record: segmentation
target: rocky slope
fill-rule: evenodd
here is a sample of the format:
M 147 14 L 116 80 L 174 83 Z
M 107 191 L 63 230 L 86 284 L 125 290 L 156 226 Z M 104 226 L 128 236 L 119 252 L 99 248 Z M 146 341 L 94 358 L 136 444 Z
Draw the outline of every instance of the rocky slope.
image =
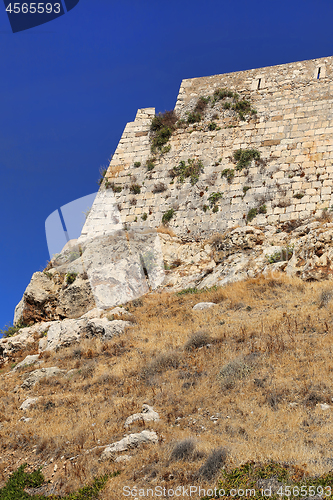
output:
M 16 311 L 17 334 L 0 340 L 1 372 L 0 472 L 2 485 L 11 471 L 26 461 L 30 470 L 42 465 L 46 479 L 52 481 L 39 492 L 65 494 L 106 472 L 122 471 L 122 475 L 109 481 L 100 498 L 119 498 L 125 483 L 132 487 L 169 486 L 192 484 L 211 486 L 223 464 L 229 467 L 251 460 L 275 459 L 293 465 L 306 464 L 311 473 L 323 473 L 331 468 L 332 395 L 330 383 L 332 331 L 331 273 L 333 224 L 327 214 L 320 219 L 276 226 L 233 228 L 223 234 L 215 234 L 207 241 L 183 241 L 166 229 L 158 234 L 165 269 L 163 283 L 151 291 L 146 259 L 138 260 L 146 271 L 148 292 L 117 307 L 98 309 L 83 254 L 57 256 L 43 273 L 35 273 Z M 30 322 L 30 326 L 19 328 L 19 321 Z M 140 282 L 132 296 L 142 289 Z

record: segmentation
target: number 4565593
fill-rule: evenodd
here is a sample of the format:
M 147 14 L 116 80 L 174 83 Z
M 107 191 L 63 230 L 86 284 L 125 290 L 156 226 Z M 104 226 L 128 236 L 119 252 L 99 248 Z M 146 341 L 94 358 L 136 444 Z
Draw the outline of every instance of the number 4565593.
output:
M 17 3 L 13 3 L 13 8 L 11 3 L 7 6 L 6 11 L 10 13 L 52 13 L 52 12 L 56 13 L 60 13 L 61 7 L 60 3 L 56 3 L 53 5 L 50 3 L 39 3 L 33 2 L 35 3 L 22 3 L 24 4 Z

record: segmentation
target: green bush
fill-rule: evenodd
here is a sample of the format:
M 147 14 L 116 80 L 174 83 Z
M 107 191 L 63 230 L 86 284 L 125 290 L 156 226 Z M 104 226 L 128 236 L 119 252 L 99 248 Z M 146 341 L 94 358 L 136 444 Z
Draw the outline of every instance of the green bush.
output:
M 146 161 L 146 167 L 148 171 L 152 171 L 155 167 L 156 158 L 155 160 L 155 158 L 151 158 Z
M 249 210 L 247 216 L 247 221 L 249 222 L 251 221 L 257 216 L 258 212 L 257 208 L 253 208 Z
M 198 294 L 203 293 L 209 291 L 215 291 L 219 288 L 215 285 L 213 287 L 200 289 L 196 288 L 187 288 L 180 291 L 175 294 L 178 296 L 179 296 L 187 294 Z
M 256 109 L 252 108 L 251 103 L 247 100 L 243 99 L 239 101 L 239 95 L 225 88 L 221 89 L 218 89 L 214 91 L 213 98 L 213 105 L 218 101 L 223 100 L 227 98 L 232 99 L 232 101 L 227 101 L 223 103 L 223 108 L 227 110 L 231 109 L 236 112 L 241 120 L 246 120 L 246 116 L 256 114 Z
M 252 188 L 249 186 L 243 186 L 243 190 L 244 194 L 245 195 L 248 190 Z
M 140 194 L 141 190 L 141 186 L 137 184 L 132 184 L 130 187 L 130 192 L 134 194 Z
M 193 124 L 201 121 L 202 119 L 202 115 L 200 113 L 196 112 L 192 112 L 188 114 L 187 119 L 187 123 L 189 124 Z
M 0 490 L 0 500 L 27 500 L 32 499 L 45 500 L 52 497 L 41 495 L 31 495 L 24 491 L 25 488 L 37 488 L 43 485 L 44 481 L 44 477 L 39 469 L 31 473 L 26 473 L 25 470 L 27 464 L 22 464 L 15 472 L 11 474 L 6 483 Z M 121 473 L 118 471 L 111 474 L 107 474 L 103 476 L 96 478 L 90 486 L 85 486 L 77 491 L 63 497 L 62 500 L 93 500 L 97 498 L 99 492 L 102 491 L 105 486 L 108 479 L 116 476 Z M 61 497 L 51 496 L 55 499 Z
M 252 108 L 251 104 L 249 101 L 242 99 L 244 100 L 238 101 L 232 106 L 232 109 L 238 113 L 240 119 L 244 121 L 245 121 L 246 117 L 246 115 L 251 114 L 256 114 L 256 110 Z
M 225 88 L 221 89 L 218 89 L 214 91 L 213 98 L 213 103 L 218 102 L 216 101 L 222 100 L 226 98 L 238 98 L 238 95 L 229 90 Z
M 215 205 L 212 210 L 213 213 L 215 213 L 219 211 L 219 207 L 216 205 Z
M 209 203 L 210 201 L 211 206 L 216 204 L 218 200 L 222 198 L 223 197 L 222 193 L 219 192 L 215 192 L 211 194 L 210 195 L 208 198 Z
M 203 113 L 205 110 L 210 100 L 210 97 L 203 97 L 203 96 L 199 98 L 196 105 L 194 109 L 194 113 Z
M 224 490 L 224 498 L 230 498 L 231 491 L 240 490 L 248 491 L 253 500 L 263 500 L 262 489 L 267 487 L 270 482 L 276 485 L 271 487 L 271 499 L 284 498 L 301 498 L 302 486 L 306 493 L 311 491 L 311 497 L 316 498 L 321 497 L 325 491 L 330 491 L 333 481 L 333 471 L 327 472 L 321 475 L 310 476 L 304 467 L 286 462 L 281 464 L 273 461 L 266 463 L 250 461 L 236 468 L 224 467 L 221 472 L 221 479 L 218 481 L 217 490 Z M 205 497 L 207 500 L 213 497 Z M 327 498 L 331 498 L 330 494 Z M 306 494 L 303 493 L 304 498 Z
M 190 178 L 191 185 L 193 185 L 199 180 L 199 176 L 201 172 L 202 172 L 204 168 L 202 162 L 199 160 L 192 159 L 188 159 L 186 164 L 186 161 L 181 161 L 179 165 L 175 167 L 170 171 L 170 176 L 178 178 L 179 182 L 184 182 L 186 178 Z
M 168 223 L 173 217 L 175 213 L 175 210 L 171 208 L 166 212 L 163 214 L 162 218 L 162 222 L 164 225 Z
M 142 214 L 141 218 L 143 221 L 147 220 L 148 215 L 147 214 L 146 212 Z
M 172 129 L 169 127 L 163 127 L 152 139 L 151 150 L 153 153 L 157 151 L 155 150 L 159 150 L 161 151 L 163 147 L 169 140 L 172 134 Z
M 10 324 L 10 323 L 4 326 L 4 329 L 0 329 L 0 333 L 4 338 L 11 337 L 16 334 L 19 330 L 28 326 L 27 324 L 20 322 L 18 324 L 14 326 Z
M 73 283 L 75 282 L 73 281 L 75 281 L 78 274 L 79 273 L 72 272 L 74 273 L 67 273 L 66 276 L 66 283 L 69 285 Z
M 135 163 L 134 161 L 134 166 L 135 168 L 139 168 L 141 166 L 141 162 L 140 161 L 136 161 Z
M 151 144 L 151 150 L 154 154 L 157 150 L 161 152 L 166 143 L 168 142 L 174 130 L 176 129 L 177 117 L 173 110 L 171 111 L 167 111 L 164 113 L 160 113 L 153 118 L 151 124 L 150 130 L 152 135 Z
M 270 255 L 266 255 L 267 260 L 270 264 L 278 262 L 287 261 L 290 259 L 293 254 L 293 246 L 287 246 L 287 247 L 280 249 L 282 250 L 277 251 Z
M 208 128 L 211 132 L 212 131 L 216 130 L 217 126 L 216 122 L 211 122 L 208 124 Z
M 224 169 L 221 173 L 221 177 L 225 177 L 230 185 L 234 177 L 235 173 L 234 174 L 234 169 Z
M 258 150 L 254 149 L 240 149 L 235 151 L 233 155 L 235 163 L 236 162 L 237 162 L 236 166 L 236 170 L 241 170 L 244 168 L 249 166 L 253 160 L 259 160 L 260 158 L 260 153 Z
M 110 188 L 111 188 L 113 192 L 118 193 L 120 193 L 122 190 L 123 189 L 121 185 L 117 185 L 113 182 L 109 182 L 107 186 L 105 187 Z
M 267 208 L 265 204 L 261 205 L 263 206 L 260 206 L 258 210 L 260 214 L 266 214 L 267 212 Z
M 300 199 L 304 197 L 304 193 L 300 192 L 301 193 L 297 193 L 292 196 L 295 198 Z
M 99 183 L 100 187 L 103 182 L 107 172 L 107 169 L 106 168 L 102 168 L 100 171 L 100 175 L 101 175 L 100 179 L 98 181 L 98 185 Z

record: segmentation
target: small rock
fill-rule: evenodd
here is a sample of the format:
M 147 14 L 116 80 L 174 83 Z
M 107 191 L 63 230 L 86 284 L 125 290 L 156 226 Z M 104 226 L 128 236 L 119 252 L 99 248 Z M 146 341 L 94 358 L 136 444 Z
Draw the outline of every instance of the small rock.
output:
M 26 423 L 27 423 L 32 420 L 30 419 L 32 418 L 28 418 L 23 416 L 24 417 L 21 417 L 20 421 L 22 421 Z
M 319 405 L 322 410 L 326 410 L 330 409 L 330 405 L 329 405 L 325 403 L 321 404 L 319 404 Z
M 127 418 L 124 425 L 126 427 L 130 426 L 130 425 L 136 421 L 143 421 L 147 422 L 152 421 L 158 421 L 159 419 L 159 414 L 150 406 L 146 404 L 143 404 L 142 411 L 141 413 L 134 414 Z
M 203 302 L 196 304 L 193 308 L 193 310 L 203 310 L 208 309 L 212 307 L 217 305 L 217 304 L 210 302 Z
M 119 463 L 124 462 L 129 462 L 127 461 L 131 460 L 132 456 L 128 455 L 124 455 L 117 457 L 115 460 L 115 462 Z
M 37 397 L 35 398 L 29 398 L 24 401 L 21 405 L 19 409 L 24 411 L 30 409 L 30 407 L 34 405 L 37 401 L 39 398 Z
M 66 375 L 67 378 L 71 378 L 76 375 L 79 371 L 78 369 L 72 369 L 68 371 Z

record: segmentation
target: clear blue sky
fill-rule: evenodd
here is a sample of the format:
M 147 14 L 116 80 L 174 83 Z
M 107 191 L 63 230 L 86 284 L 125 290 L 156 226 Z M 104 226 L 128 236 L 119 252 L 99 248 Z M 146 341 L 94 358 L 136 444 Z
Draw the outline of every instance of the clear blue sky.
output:
M 2 1 L 0 1 L 0 181 L 1 196 L 0 297 L 0 328 L 13 319 L 14 310 L 34 272 L 44 269 L 49 257 L 45 238 L 44 223 L 49 214 L 59 207 L 96 190 L 100 167 L 105 164 L 116 147 L 126 123 L 134 119 L 137 108 L 152 106 L 161 111 L 173 108 L 182 79 L 242 70 L 333 55 L 333 4 L 331 0 L 224 0 L 188 1 L 80 0 L 79 4 L 67 14 L 45 25 L 13 34 Z

